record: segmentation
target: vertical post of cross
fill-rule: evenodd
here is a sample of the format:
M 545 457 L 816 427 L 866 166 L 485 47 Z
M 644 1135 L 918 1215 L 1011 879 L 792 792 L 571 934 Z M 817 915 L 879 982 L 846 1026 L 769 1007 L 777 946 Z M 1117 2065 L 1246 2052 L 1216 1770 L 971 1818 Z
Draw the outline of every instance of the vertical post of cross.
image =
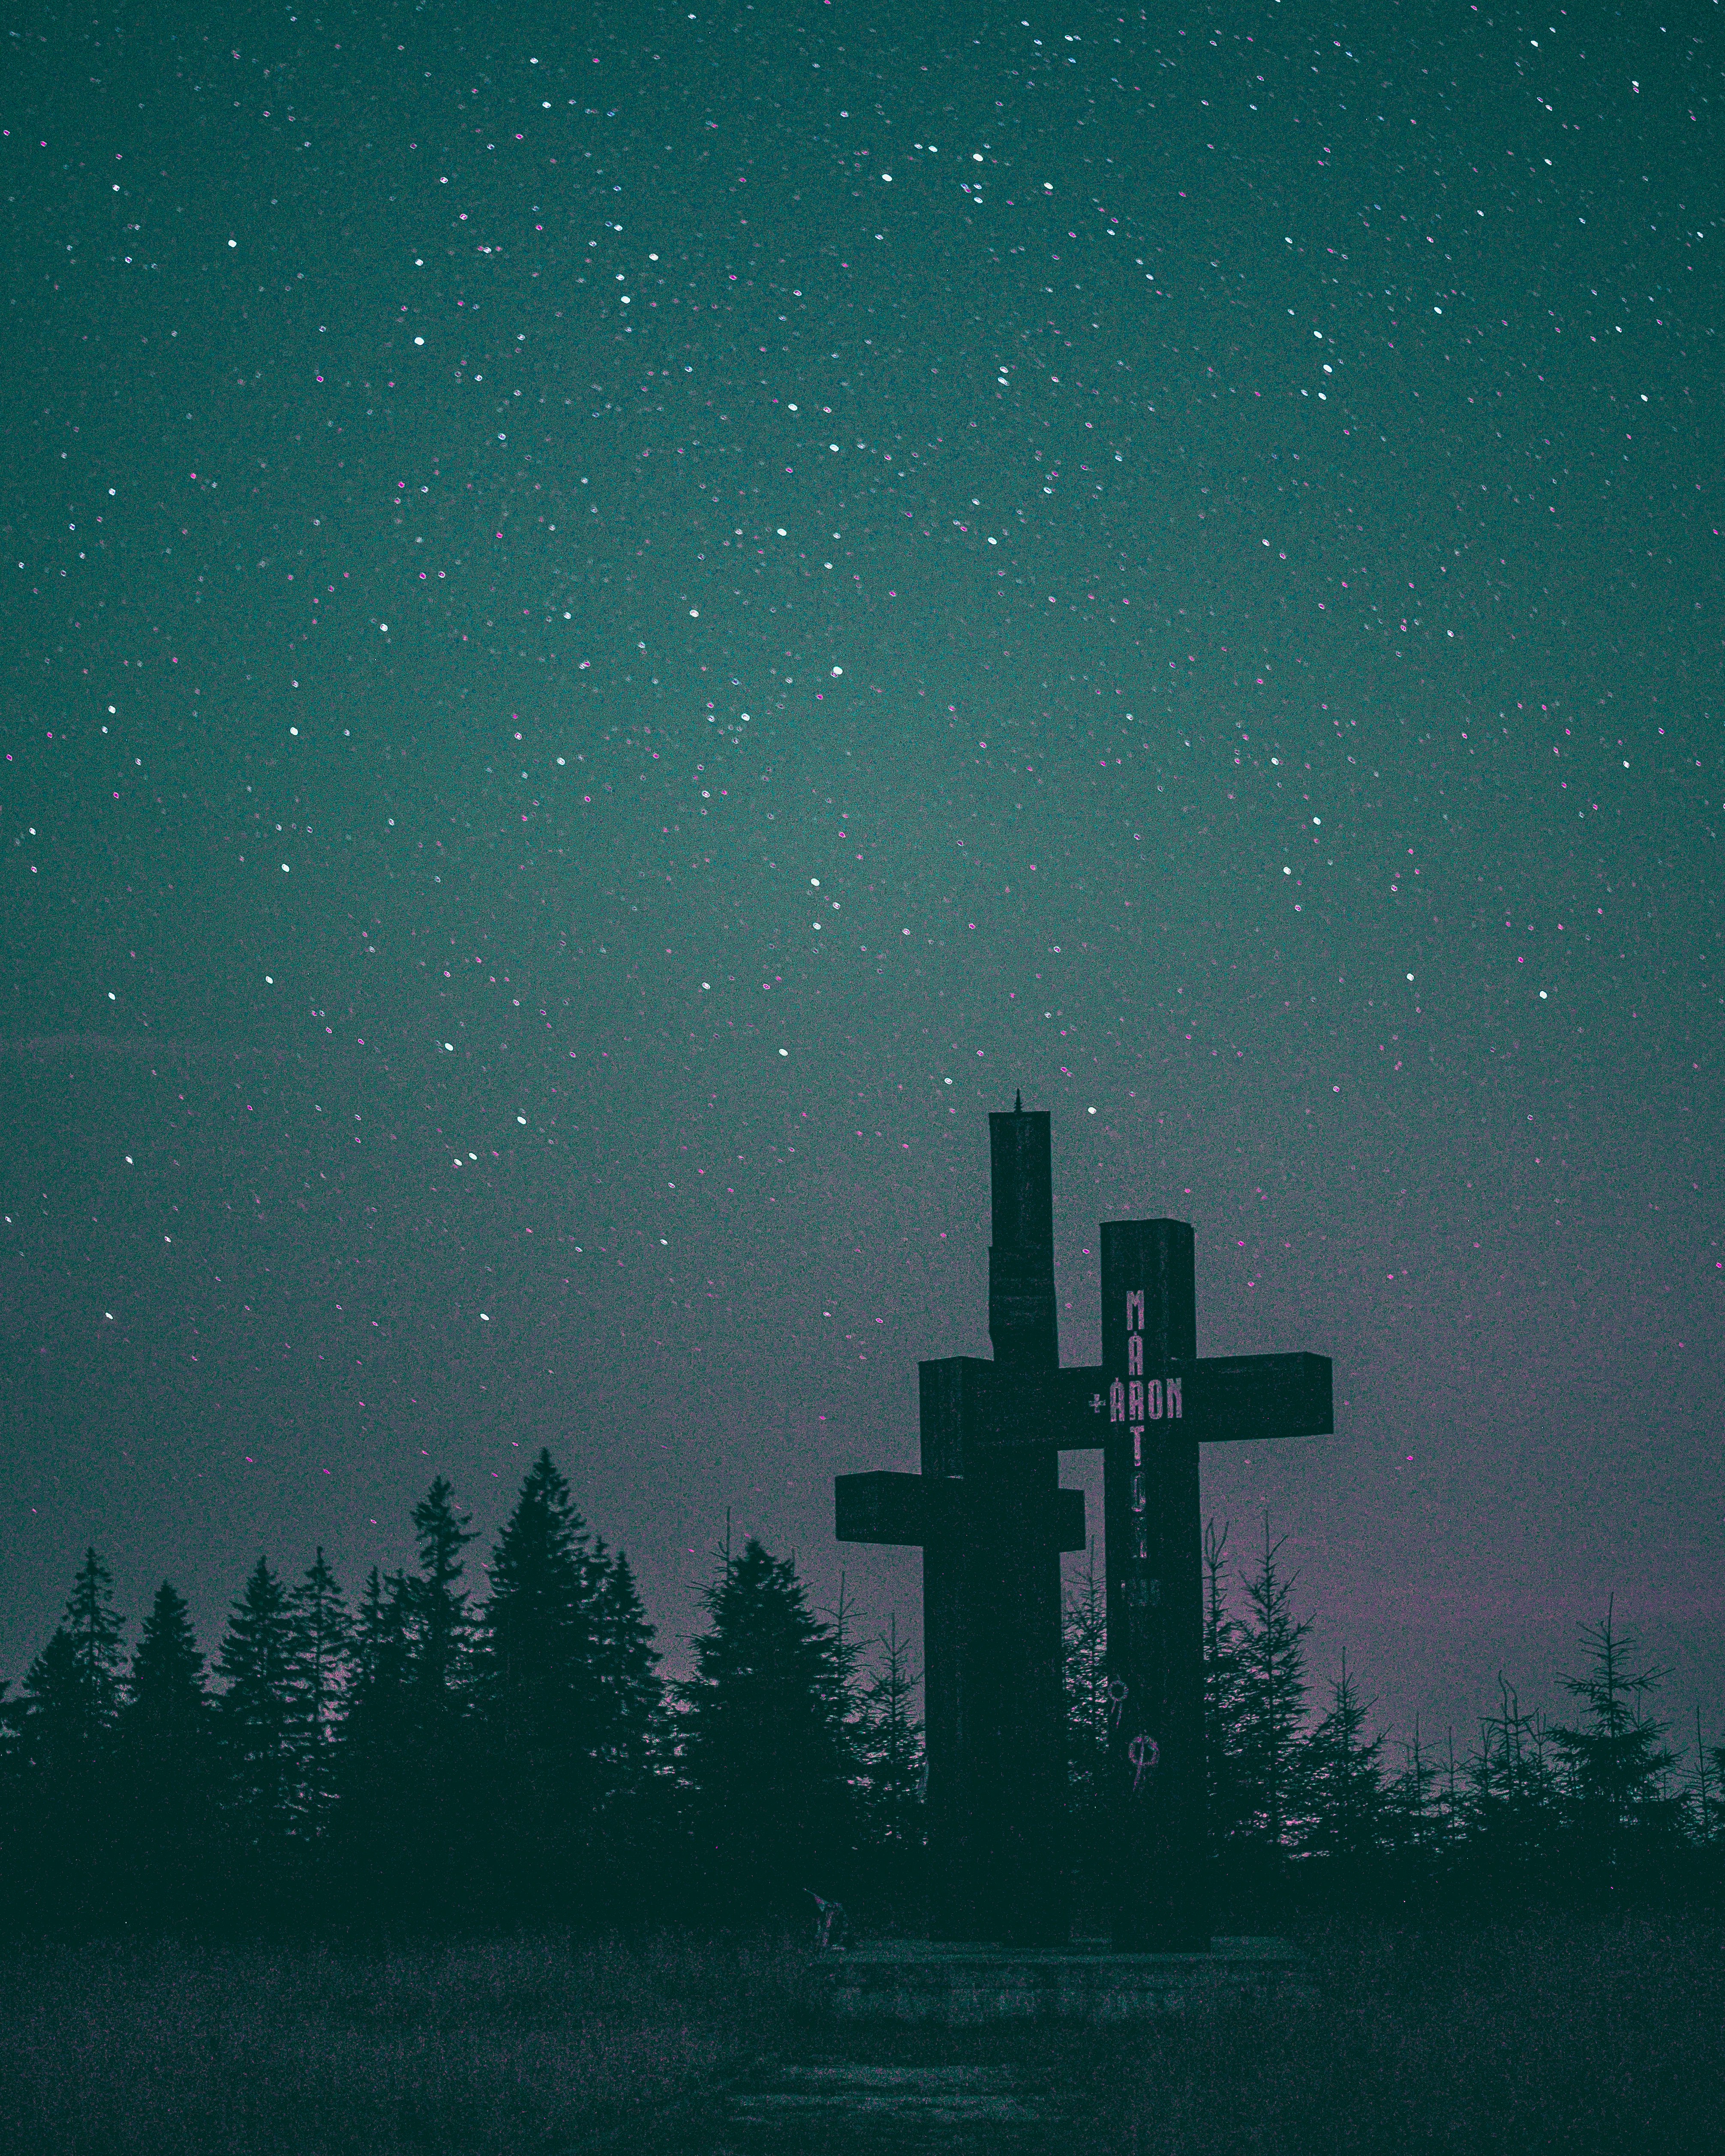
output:
M 923 1533 L 925 1690 L 931 1929 L 935 1937 L 1044 1945 L 1062 1943 L 1069 1929 L 1061 1831 L 1065 1775 L 1061 1675 L 1058 1444 L 1000 1443 L 994 1424 L 1004 1388 L 1058 1371 L 1049 1114 L 1023 1111 L 1021 1101 L 1012 1113 L 990 1116 L 993 1219 L 989 1266 L 989 1329 L 995 1359 L 952 1358 L 920 1364 L 922 1478 L 951 1492 L 951 1511 Z
M 957 1359 L 922 1365 L 922 1468 L 925 1478 L 960 1478 L 960 1532 L 929 1537 L 923 1546 L 931 1924 L 936 1936 L 1052 1944 L 1065 1938 L 1067 1925 L 1060 1833 L 1064 1782 L 1058 1537 L 1051 1531 L 1059 1501 L 1056 1448 L 989 1445 L 983 1390 L 994 1382 L 990 1365 Z M 1057 1370 L 1050 1116 L 1015 1111 L 989 1116 L 993 1202 L 989 1313 L 995 1368 L 1030 1375 Z
M 981 1750 L 995 1762 L 990 1800 L 994 1816 L 979 1916 L 983 1933 L 1029 1945 L 1063 1942 L 1068 1929 L 1061 1835 L 1065 1795 L 1065 1733 L 1060 1662 L 1060 1576 L 1058 1546 L 1050 1532 L 1059 1487 L 1058 1453 L 1050 1446 L 984 1450 L 966 1467 L 977 1529 L 972 1546 L 978 1614 L 991 1636 Z M 1011 1112 L 989 1115 L 992 1212 L 989 1260 L 989 1332 L 997 1368 L 1040 1376 L 1060 1368 L 1054 1262 L 1050 1118 L 1047 1111 L 1024 1111 L 1020 1097 Z
M 1196 1357 L 1194 1233 L 1189 1223 L 1161 1219 L 1106 1223 L 1101 1228 L 1103 1373 L 1109 1419 L 1103 1447 L 1112 1816 L 1116 1825 L 1113 1933 L 1119 1951 L 1203 1951 L 1209 1941 L 1204 1877 L 1201 1550 L 1197 1438 L 1184 1417 L 1184 1384 Z

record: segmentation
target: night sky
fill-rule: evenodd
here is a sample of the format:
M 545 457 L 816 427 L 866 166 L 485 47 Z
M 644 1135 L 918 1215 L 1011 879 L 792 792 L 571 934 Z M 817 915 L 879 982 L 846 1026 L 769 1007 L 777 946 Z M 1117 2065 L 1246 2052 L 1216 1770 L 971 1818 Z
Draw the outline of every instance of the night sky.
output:
M 38 9 L 13 16 L 0 89 L 6 296 L 0 1213 L 1 1676 L 22 1672 L 94 1542 L 134 1623 L 164 1573 L 187 1593 L 206 1647 L 257 1553 L 296 1575 L 321 1542 L 347 1587 L 410 1558 L 409 1507 L 441 1471 L 490 1543 L 536 1446 L 550 1445 L 593 1528 L 628 1549 L 675 1667 L 730 1508 L 830 1601 L 843 1564 L 867 1625 L 921 1621 L 918 1558 L 834 1543 L 832 1476 L 916 1462 L 916 1358 L 987 1352 L 988 1111 L 1052 1110 L 1063 1356 L 1098 1359 L 1097 1219 L 1173 1214 L 1196 1225 L 1200 1353 L 1312 1349 L 1335 1358 L 1335 1437 L 1206 1454 L 1204 1500 L 1240 1548 L 1285 1531 L 1319 1692 L 1345 1649 L 1380 1722 L 1471 1738 L 1500 1671 L 1543 1707 L 1609 1595 L 1672 1676 L 1663 1703 L 1725 1736 L 1719 1216 L 1725 35 L 1718 9 L 1261 6 L 1170 13 L 953 4 L 298 8 Z

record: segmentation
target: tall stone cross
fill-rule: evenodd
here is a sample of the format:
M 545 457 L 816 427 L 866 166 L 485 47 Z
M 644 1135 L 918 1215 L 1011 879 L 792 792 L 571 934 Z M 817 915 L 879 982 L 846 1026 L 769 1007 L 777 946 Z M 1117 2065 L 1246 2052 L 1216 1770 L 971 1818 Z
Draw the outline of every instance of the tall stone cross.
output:
M 989 1117 L 993 1194 L 988 1324 L 994 1359 L 961 1357 L 920 1363 L 922 1474 L 868 1473 L 836 1478 L 838 1539 L 922 1546 L 928 1841 L 934 1936 L 1054 1945 L 1065 1941 L 1070 1920 L 1061 1835 L 1065 1772 L 1059 1553 L 1086 1547 L 1083 1492 L 1058 1486 L 1058 1453 L 1100 1446 L 1104 1455 L 1112 1930 L 1119 1950 L 1200 1950 L 1207 1945 L 1199 1444 L 1332 1432 L 1331 1362 L 1312 1354 L 1198 1358 L 1193 1228 L 1172 1219 L 1101 1224 L 1102 1363 L 1060 1368 L 1054 1277 L 1050 1116 L 1018 1106 Z

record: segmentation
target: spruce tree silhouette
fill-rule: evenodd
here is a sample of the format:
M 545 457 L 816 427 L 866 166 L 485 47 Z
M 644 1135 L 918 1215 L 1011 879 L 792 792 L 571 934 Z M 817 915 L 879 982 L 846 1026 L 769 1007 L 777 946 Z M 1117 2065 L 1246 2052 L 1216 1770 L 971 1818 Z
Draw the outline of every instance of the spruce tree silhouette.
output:
M 392 1745 L 398 1741 L 398 1724 L 404 1721 L 412 1655 L 411 1585 L 401 1572 L 382 1576 L 374 1566 L 367 1578 L 354 1633 L 352 1703 L 345 1727 L 358 1743 L 373 1729 L 388 1733 Z
M 1553 1866 L 1561 1795 L 1542 1717 L 1520 1710 L 1518 1694 L 1499 1671 L 1500 1714 L 1481 1717 L 1479 1747 L 1466 1763 L 1466 1863 L 1470 1879 L 1486 1897 L 1500 1901 L 1525 1895 L 1548 1881 Z
M 912 1668 L 907 1646 L 898 1638 L 896 1615 L 876 1642 L 879 1661 L 863 1689 L 860 1727 L 860 1760 L 865 1793 L 864 1823 L 871 1883 L 890 1907 L 911 1913 L 919 1893 L 925 1807 L 922 1799 L 923 1724 L 914 1711 L 914 1697 L 921 1679 Z
M 1404 1766 L 1389 1784 L 1386 1792 L 1388 1831 L 1407 1884 L 1417 1894 L 1435 1884 L 1452 1851 L 1455 1824 L 1438 1761 L 1423 1742 L 1420 1718 L 1416 1714 L 1412 1739 L 1401 1746 Z
M 833 1665 L 838 1691 L 840 1729 L 853 1756 L 860 1738 L 862 1712 L 862 1671 L 865 1643 L 856 1634 L 854 1624 L 855 1601 L 848 1594 L 847 1575 L 841 1570 L 836 1601 L 829 1615 Z
M 1227 1522 L 1218 1532 L 1213 1520 L 1205 1525 L 1203 1548 L 1204 1594 L 1203 1628 L 1204 1697 L 1208 1836 L 1211 1860 L 1220 1861 L 1245 1828 L 1248 1814 L 1244 1763 L 1246 1695 L 1243 1626 L 1230 1608 L 1224 1584 Z
M 1368 1703 L 1362 1701 L 1343 1652 L 1339 1676 L 1332 1682 L 1331 1707 L 1312 1731 L 1306 1746 L 1306 1772 L 1310 1812 L 1301 1841 L 1307 1852 L 1324 1856 L 1348 1874 L 1345 1888 L 1356 1895 L 1372 1885 L 1371 1867 L 1387 1851 L 1389 1832 L 1389 1807 L 1383 1779 L 1383 1735 L 1368 1731 Z
M 109 1820 L 100 1782 L 106 1758 L 87 1711 L 87 1697 L 72 1635 L 62 1623 L 29 1666 L 10 1714 L 17 1733 L 11 1763 L 11 1799 L 0 1891 L 8 1915 L 23 1923 L 60 1922 L 80 1930 L 92 1922 L 105 1892 L 110 1869 L 104 1861 Z
M 1242 1694 L 1239 1759 L 1244 1817 L 1241 1838 L 1262 1866 L 1277 1870 L 1304 1804 L 1301 1732 L 1305 1709 L 1304 1640 L 1311 1628 L 1309 1620 L 1296 1620 L 1292 1608 L 1293 1578 L 1282 1576 L 1277 1562 L 1283 1543 L 1272 1541 L 1266 1517 L 1261 1565 L 1245 1586 L 1248 1612 L 1240 1644 Z
M 664 1687 L 656 1672 L 660 1658 L 628 1559 L 622 1551 L 608 1562 L 601 1541 L 593 1551 L 594 1671 L 598 1686 L 594 1895 L 611 1917 L 639 1917 L 649 1907 L 669 1911 L 664 1875 L 673 1835 L 675 1784 L 663 1768 L 665 1735 Z
M 49 1779 L 69 1794 L 80 1779 L 92 1774 L 106 1754 L 114 1717 L 93 1712 L 90 1689 L 75 1635 L 62 1623 L 27 1670 L 21 1689 L 21 1750 L 23 1764 L 39 1780 Z
M 16 1883 L 23 1817 L 22 1778 L 21 1724 L 25 1707 L 21 1697 L 9 1697 L 11 1681 L 0 1679 L 0 1931 L 19 1916 Z
M 1094 1539 L 1088 1547 L 1086 1572 L 1066 1596 L 1063 1615 L 1064 1691 L 1065 1699 L 1069 1780 L 1076 1798 L 1101 1802 L 1111 1717 L 1107 1690 L 1106 1588 L 1097 1568 Z
M 85 1715 L 92 1746 L 99 1746 L 115 1725 L 121 1696 L 122 1621 L 113 1610 L 110 1575 L 93 1548 L 87 1549 L 65 1609 L 64 1625 L 72 1640 Z
M 1686 1791 L 1685 1830 L 1692 1835 L 1698 1851 L 1707 1851 L 1713 1841 L 1718 1821 L 1718 1795 L 1717 1784 L 1703 1737 L 1701 1711 L 1698 1703 L 1694 1709 L 1696 1744 L 1694 1760 L 1690 1768 Z
M 8 1855 L 10 1898 L 17 1912 L 82 1929 L 100 1922 L 110 1896 L 116 1867 L 115 1734 L 121 1691 L 121 1621 L 113 1609 L 110 1576 L 92 1548 L 79 1568 L 60 1624 L 28 1670 L 17 1706 L 16 1808 Z
M 1095 1540 L 1087 1548 L 1086 1571 L 1064 1599 L 1062 1637 L 1067 1777 L 1066 1842 L 1070 1853 L 1076 1922 L 1090 1930 L 1106 1923 L 1103 1905 L 1117 1842 L 1109 1814 L 1107 1762 L 1113 1709 L 1107 1690 L 1106 1583 L 1097 1567 Z
M 264 1557 L 259 1557 L 231 1612 L 217 1666 L 225 1686 L 218 1706 L 223 1790 L 231 1839 L 242 1866 L 259 1892 L 267 1895 L 277 1886 L 294 1818 L 297 1786 L 292 1627 L 285 1590 Z
M 598 1753 L 604 1721 L 597 1669 L 598 1582 L 583 1522 L 547 1450 L 541 1450 L 493 1552 L 477 1690 L 496 1833 L 499 1891 L 513 1907 L 574 1914 L 603 1897 L 603 1882 L 593 1876 Z
M 1712 1763 L 1712 1798 L 1710 1804 L 1705 1797 L 1697 1810 L 1702 1847 L 1710 1850 L 1725 1846 L 1725 1804 L 1722 1804 L 1721 1793 L 1725 1790 L 1725 1745 L 1710 1746 L 1702 1753 L 1699 1712 L 1697 1708 L 1697 1754 L 1701 1761 Z
M 19 1732 L 23 1708 L 22 1698 L 8 1698 L 13 1681 L 0 1677 L 0 1844 L 3 1842 L 11 1819 L 19 1758 Z
M 1648 1717 L 1643 1704 L 1661 1681 L 1664 1671 L 1629 1666 L 1639 1645 L 1633 1634 L 1615 1625 L 1615 1597 L 1601 1621 L 1579 1627 L 1589 1661 L 1582 1675 L 1562 1678 L 1565 1689 L 1583 1705 L 1584 1713 L 1575 1723 L 1555 1726 L 1551 1733 L 1568 1773 L 1565 1810 L 1574 1866 L 1600 1890 L 1614 1897 L 1645 1888 L 1671 1864 L 1681 1838 L 1683 1803 L 1670 1784 L 1676 1757 L 1663 1741 L 1669 1725 Z
M 412 1905 L 414 1871 L 399 1824 L 410 1816 L 415 1796 L 411 1741 L 411 1589 L 403 1573 L 382 1576 L 374 1566 L 367 1576 L 354 1630 L 351 1672 L 336 1748 L 336 1776 L 338 1800 L 331 1830 L 334 1874 L 341 1881 L 343 1904 L 360 1922 L 372 1924 L 404 1917 Z
M 290 1598 L 291 1681 L 295 1702 L 298 1781 L 295 1807 L 303 1835 L 321 1841 L 327 1833 L 338 1796 L 337 1746 L 350 1674 L 352 1625 L 335 1577 L 319 1545 L 313 1562 Z
M 467 1858 L 480 1813 L 473 1799 L 474 1743 L 469 1711 L 472 1703 L 474 1624 L 464 1579 L 463 1548 L 474 1538 L 466 1516 L 457 1512 L 449 1481 L 439 1475 L 412 1513 L 419 1568 L 411 1584 L 413 1620 L 411 1685 L 413 1774 L 418 1798 L 402 1826 L 403 1856 L 418 1876 L 426 1921 L 454 1922 L 463 1914 L 471 1871 Z
M 126 1684 L 121 1726 L 133 1747 L 157 1747 L 166 1761 L 181 1744 L 201 1741 L 210 1717 L 204 1656 L 198 1648 L 185 1602 L 169 1581 L 163 1580 L 143 1621 Z
M 412 1513 L 420 1569 L 413 1586 L 415 1622 L 414 1687 L 428 1731 L 439 1730 L 459 1711 L 469 1678 L 473 1629 L 463 1577 L 462 1548 L 474 1538 L 467 1515 L 456 1513 L 450 1482 L 439 1475 Z
M 162 1581 L 141 1628 L 118 1722 L 117 1761 L 123 1804 L 120 1819 L 124 1907 L 133 1921 L 151 1927 L 197 1920 L 208 1906 L 209 1862 L 216 1827 L 214 1722 L 203 1654 L 198 1650 L 184 1600 L 168 1581 Z
M 27 1670 L 15 1709 L 19 1735 L 18 1758 L 21 1769 L 39 1784 L 44 1777 L 74 1774 L 93 1758 L 96 1732 L 92 1730 L 73 1636 L 61 1623 Z
M 599 1571 L 594 1604 L 596 1673 L 601 1697 L 598 1726 L 601 1734 L 600 1800 L 608 1807 L 639 1802 L 655 1769 L 658 1740 L 662 1734 L 663 1687 L 656 1673 L 660 1657 L 653 1644 L 656 1630 L 649 1623 L 625 1553 L 619 1550 L 608 1563 L 602 1542 L 594 1549 Z
M 854 1760 L 846 1743 L 844 1690 L 831 1630 L 811 1614 L 792 1563 L 776 1559 L 753 1537 L 704 1593 L 709 1628 L 694 1641 L 696 1674 L 679 1687 L 683 1707 L 677 1753 L 691 1794 L 695 1838 L 711 1907 L 732 1922 L 801 1920 L 810 1891 L 834 1899 L 850 1890 L 855 1841 Z

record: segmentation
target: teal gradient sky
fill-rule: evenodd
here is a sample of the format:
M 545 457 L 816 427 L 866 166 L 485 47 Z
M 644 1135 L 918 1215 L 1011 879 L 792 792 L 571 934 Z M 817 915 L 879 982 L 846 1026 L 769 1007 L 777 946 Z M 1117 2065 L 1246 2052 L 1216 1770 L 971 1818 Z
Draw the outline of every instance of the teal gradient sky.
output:
M 321 1541 L 346 1585 L 407 1557 L 410 1505 L 444 1471 L 489 1537 L 545 1442 L 676 1647 L 731 1508 L 833 1594 L 832 1475 L 914 1463 L 916 1358 L 984 1351 L 988 1109 L 1052 1110 L 1064 1353 L 1096 1358 L 1096 1220 L 1173 1213 L 1196 1225 L 1201 1350 L 1318 1349 L 1337 1363 L 1337 1435 L 1205 1460 L 1205 1501 L 1239 1546 L 1286 1531 L 1321 1681 L 1346 1649 L 1382 1720 L 1469 1736 L 1502 1670 L 1541 1705 L 1607 1597 L 1725 1738 L 1720 1372 L 1721 357 L 1725 148 L 1718 14 L 1422 7 L 1142 12 L 787 3 L 588 12 L 511 10 L 508 31 L 439 5 L 34 16 L 0 87 L 8 305 L 0 981 L 0 1434 L 7 1509 L 0 1676 L 22 1671 L 93 1541 L 134 1618 L 164 1573 L 188 1594 L 206 1645 L 258 1550 L 297 1573 Z M 914 1557 L 843 1556 L 868 1621 L 918 1617 Z

